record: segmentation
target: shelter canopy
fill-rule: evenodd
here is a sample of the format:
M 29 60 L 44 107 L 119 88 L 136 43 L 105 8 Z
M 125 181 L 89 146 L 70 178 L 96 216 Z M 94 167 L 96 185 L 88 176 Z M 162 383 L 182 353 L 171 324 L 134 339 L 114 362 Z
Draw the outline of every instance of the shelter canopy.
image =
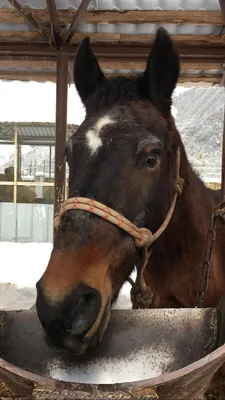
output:
M 145 67 L 145 62 L 153 41 L 156 30 L 159 26 L 164 26 L 173 37 L 178 47 L 181 59 L 181 72 L 180 83 L 194 82 L 202 82 L 212 84 L 220 83 L 223 75 L 225 52 L 224 26 L 223 17 L 220 6 L 224 7 L 224 0 L 196 0 L 192 1 L 180 0 L 172 0 L 168 1 L 160 0 L 94 0 L 90 1 L 70 0 L 14 0 L 0 0 L 0 79 L 15 80 L 56 81 L 56 50 L 62 50 L 69 54 L 70 65 L 72 63 L 78 44 L 83 37 L 89 35 L 95 52 L 105 73 L 111 76 L 115 74 L 131 74 L 142 71 Z M 71 67 L 69 68 L 68 81 L 72 81 Z

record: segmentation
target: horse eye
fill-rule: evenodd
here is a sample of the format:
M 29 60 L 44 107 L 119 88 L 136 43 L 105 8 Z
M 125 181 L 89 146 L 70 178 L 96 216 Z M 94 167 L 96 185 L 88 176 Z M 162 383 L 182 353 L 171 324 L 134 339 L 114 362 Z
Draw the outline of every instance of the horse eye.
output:
M 154 168 L 158 162 L 159 160 L 159 154 L 156 152 L 151 152 L 148 157 L 146 161 L 146 163 L 147 167 Z

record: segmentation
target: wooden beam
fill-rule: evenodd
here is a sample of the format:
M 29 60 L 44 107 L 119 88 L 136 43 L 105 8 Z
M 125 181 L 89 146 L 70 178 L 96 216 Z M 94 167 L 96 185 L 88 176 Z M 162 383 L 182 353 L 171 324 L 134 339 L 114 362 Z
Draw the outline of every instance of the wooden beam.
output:
M 221 10 L 223 21 L 224 25 L 225 23 L 225 1 L 223 0 L 219 0 Z
M 220 83 L 221 88 L 222 87 L 225 87 L 225 72 L 222 76 Z
M 108 33 L 92 33 L 84 32 L 86 33 L 76 32 L 72 41 L 72 43 L 79 43 L 87 36 L 89 36 L 91 43 L 105 42 L 116 43 L 139 43 L 143 42 L 147 44 L 152 44 L 155 39 L 155 35 L 141 34 L 130 34 Z M 225 46 L 225 35 L 185 35 L 170 35 L 174 41 L 176 45 L 180 45 L 203 46 Z
M 59 49 L 60 48 L 62 43 L 60 33 L 61 35 L 61 27 L 57 9 L 56 5 L 55 0 L 46 0 L 49 16 L 50 21 L 51 33 L 51 37 L 52 41 L 57 49 Z
M 223 127 L 223 132 L 222 149 L 222 158 L 221 175 L 221 201 L 225 201 L 225 104 L 224 106 L 224 110 Z M 223 91 L 225 90 L 224 88 Z
M 11 71 L 0 71 L 0 79 L 5 80 L 13 80 L 24 81 L 34 81 L 43 82 L 48 81 L 55 82 L 56 80 L 56 73 L 54 72 L 47 72 L 43 73 L 42 71 L 39 73 L 35 71 L 36 72 L 29 72 L 25 71 L 21 72 L 15 71 L 17 72 Z
M 206 82 L 215 84 L 219 84 L 221 78 L 221 74 L 220 76 L 211 75 L 195 75 L 197 76 L 189 75 L 181 75 L 179 79 L 179 83 L 184 82 L 191 82 L 195 83 L 200 82 Z
M 35 29 L 35 31 L 39 33 L 43 38 L 45 40 L 48 42 L 49 42 L 50 38 L 48 33 L 46 29 L 43 29 L 34 15 L 31 11 L 27 11 L 21 6 L 17 0 L 8 0 L 9 2 L 24 19 Z
M 201 82 L 205 83 L 214 84 L 219 84 L 221 79 L 221 76 L 209 75 L 210 76 L 200 75 L 181 75 L 178 81 L 178 84 L 187 83 L 193 83 L 193 84 L 197 83 L 201 83 Z M 115 73 L 110 74 L 106 74 L 107 77 L 122 76 L 135 76 L 135 71 L 133 74 Z
M 214 25 L 222 25 L 223 23 L 222 16 L 220 11 L 202 10 L 198 11 L 182 10 L 172 11 L 174 10 L 166 10 L 138 11 L 87 11 L 84 16 L 83 23 L 92 24 L 100 23 L 109 24 L 116 24 L 131 23 L 135 24 L 146 23 L 154 23 L 158 24 L 165 23 L 183 24 Z M 8 8 L 0 8 L 0 22 L 13 22 L 15 23 L 24 22 L 23 14 L 18 15 L 18 14 L 15 10 Z M 74 11 L 70 9 L 68 10 L 59 9 L 58 13 L 61 23 L 72 23 L 74 16 Z M 48 11 L 44 9 L 32 9 L 32 11 L 40 22 L 49 22 L 49 18 Z M 14 2 L 16 0 L 9 0 L 10 2 Z
M 1 31 L 0 29 L 0 41 L 11 41 L 30 42 L 37 42 L 42 41 L 40 42 L 45 42 L 41 36 L 40 35 L 40 34 L 35 31 L 30 32 L 18 31 Z
M 76 13 L 73 18 L 72 22 L 69 28 L 64 37 L 64 43 L 70 43 L 77 29 L 77 27 L 81 22 L 84 16 L 85 12 L 89 5 L 90 1 L 91 0 L 82 0 L 78 9 Z
M 221 25 L 222 22 L 221 13 L 217 11 L 202 11 L 176 10 L 152 10 L 150 11 L 95 11 L 89 12 L 89 15 L 84 19 L 83 23 L 96 23 L 115 24 L 134 23 L 132 24 L 147 23 L 154 23 L 158 24 L 162 23 L 185 24 L 196 24 L 205 25 L 209 24 L 214 25 Z
M 98 59 L 98 60 L 102 69 L 109 70 L 109 69 L 116 70 L 137 70 L 141 71 L 145 69 L 146 67 L 146 61 L 129 60 L 117 59 L 111 59 L 105 60 L 101 58 Z M 181 69 L 184 70 L 222 70 L 223 68 L 223 62 L 219 61 L 212 62 L 210 61 L 204 60 L 204 62 L 197 62 L 193 60 L 192 62 L 184 61 L 186 62 L 181 62 Z
M 49 71 L 47 72 L 41 72 L 39 73 L 35 71 L 24 71 L 20 72 L 4 71 L 0 71 L 0 79 L 8 80 L 31 81 L 45 82 L 46 81 L 56 82 L 56 72 Z M 207 74 L 207 75 L 202 74 L 198 75 L 192 75 L 186 74 L 180 76 L 179 83 L 188 82 L 196 83 L 201 82 L 216 84 L 219 84 L 221 80 L 221 75 L 211 75 Z M 134 70 L 133 73 L 129 74 L 125 73 L 107 73 L 106 75 L 107 77 L 120 76 L 135 76 L 136 74 Z
M 0 55 L 0 68 L 34 68 L 47 69 L 51 68 L 56 69 L 56 57 L 48 57 L 44 60 L 39 57 L 24 57 L 22 60 L 21 57 L 6 58 L 6 57 Z M 105 60 L 104 58 L 99 58 L 100 67 L 104 70 L 122 70 L 143 71 L 146 67 L 146 61 L 129 60 L 117 59 L 113 59 L 115 58 Z M 223 64 L 221 60 L 213 62 L 204 60 L 204 62 L 188 61 L 181 62 L 181 70 L 201 70 L 205 71 L 212 70 L 219 71 L 224 69 Z M 71 58 L 71 64 L 73 61 Z
M 17 56 L 34 55 L 44 56 L 55 55 L 55 49 L 46 44 L 46 42 L 37 43 L 37 42 L 33 43 L 29 43 L 9 41 L 8 42 L 0 41 L 0 54 L 3 55 Z
M 151 49 L 151 45 L 144 43 L 108 43 L 102 42 L 100 43 L 93 43 L 92 48 L 98 58 L 100 57 L 109 58 L 118 58 L 138 60 L 146 60 Z M 33 55 L 44 56 L 48 56 L 55 55 L 55 49 L 44 42 L 42 43 L 29 43 L 6 41 L 8 42 L 0 41 L 0 52 L 2 55 L 17 56 Z M 197 60 L 201 59 L 218 60 L 220 59 L 224 61 L 225 57 L 225 47 L 220 47 L 214 46 L 207 48 L 200 46 L 188 46 L 184 44 L 182 47 L 178 46 L 179 55 L 181 59 L 193 59 Z M 65 46 L 65 50 L 71 57 L 75 55 L 77 48 L 77 44 Z
M 90 36 L 90 40 L 93 44 L 102 43 L 100 42 L 112 44 L 111 43 L 117 44 L 121 43 L 128 44 L 134 44 L 143 43 L 147 45 L 152 45 L 155 39 L 155 35 L 135 34 L 136 35 L 131 34 L 103 33 L 84 33 L 76 32 L 71 42 L 72 43 L 79 44 L 86 36 Z M 178 47 L 183 45 L 196 47 L 200 46 L 205 47 L 212 47 L 216 46 L 225 48 L 225 35 L 170 35 Z M 0 31 L 0 41 L 36 42 L 44 42 L 42 37 L 36 32 L 12 31 Z
M 74 36 L 71 42 L 74 43 L 79 44 L 86 36 L 90 36 L 90 41 L 95 44 L 103 42 L 114 43 L 118 44 L 121 43 L 133 44 L 144 43 L 151 46 L 155 39 L 155 35 L 139 34 L 129 34 L 107 33 L 85 33 L 75 32 Z M 171 35 L 171 37 L 174 41 L 177 46 L 183 46 L 181 45 L 192 46 L 200 46 L 211 47 L 216 46 L 225 48 L 225 35 Z M 9 41 L 32 42 L 36 42 L 40 41 L 43 42 L 43 38 L 36 32 L 12 31 L 0 31 L 0 41 Z
M 224 110 L 223 129 L 223 133 L 222 152 L 222 159 L 221 178 L 221 201 L 224 201 L 225 199 L 225 108 L 224 106 Z M 223 0 L 219 0 L 224 26 L 225 24 L 225 1 Z M 220 86 L 225 86 L 225 74 L 223 74 L 223 75 L 220 82 Z
M 56 67 L 56 60 L 48 60 L 50 59 L 44 60 L 37 58 L 39 57 L 35 57 L 32 59 L 25 60 L 17 59 L 13 59 L 5 60 L 0 57 L 0 68 L 23 68 L 28 69 L 26 68 L 45 69 L 55 69 Z

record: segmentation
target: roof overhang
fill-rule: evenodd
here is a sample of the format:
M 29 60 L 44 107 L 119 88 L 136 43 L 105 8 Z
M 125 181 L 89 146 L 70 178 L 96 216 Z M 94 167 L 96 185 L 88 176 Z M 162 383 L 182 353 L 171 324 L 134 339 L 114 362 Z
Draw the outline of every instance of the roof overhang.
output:
M 89 36 L 96 54 L 105 73 L 110 77 L 116 74 L 125 75 L 135 74 L 144 70 L 147 57 L 152 45 L 157 27 L 163 25 L 172 36 L 178 48 L 181 61 L 181 69 L 180 84 L 220 84 L 224 72 L 225 54 L 225 41 L 223 16 L 220 7 L 225 0 L 219 2 L 199 0 L 192 2 L 192 9 L 187 9 L 187 0 L 179 0 L 180 8 L 176 9 L 177 1 L 171 0 L 165 10 L 165 2 L 161 0 L 152 2 L 142 1 L 142 10 L 137 0 L 133 2 L 109 0 L 89 1 L 85 0 L 79 1 L 29 0 L 11 1 L 0 0 L 0 79 L 13 80 L 56 81 L 56 52 L 62 50 L 69 54 L 70 63 L 73 63 L 74 58 L 78 44 L 85 36 Z M 72 75 L 69 71 L 68 81 L 72 83 Z M 132 5 L 132 9 L 126 9 L 128 2 Z M 150 8 L 154 2 L 154 8 Z

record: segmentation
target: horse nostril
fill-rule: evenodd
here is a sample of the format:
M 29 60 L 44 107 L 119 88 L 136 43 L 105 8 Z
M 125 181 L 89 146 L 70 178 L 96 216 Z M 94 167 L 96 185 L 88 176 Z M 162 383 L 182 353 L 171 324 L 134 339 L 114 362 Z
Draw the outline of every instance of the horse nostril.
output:
M 87 293 L 80 295 L 74 303 L 71 303 L 71 311 L 70 316 L 65 314 L 65 324 L 67 332 L 71 332 L 73 335 L 80 336 L 84 336 L 86 333 L 94 323 L 99 313 L 101 306 L 101 299 L 100 295 L 97 291 L 90 288 L 90 290 L 85 290 Z
M 36 306 L 39 319 L 47 335 L 55 342 L 61 342 L 64 337 L 70 337 L 81 339 L 91 327 L 94 323 L 100 311 L 101 305 L 101 295 L 97 290 L 83 284 L 78 285 L 61 303 L 51 305 L 47 298 L 46 298 L 44 294 L 40 283 L 37 287 L 37 297 Z
M 85 307 L 89 306 L 91 307 L 96 305 L 97 301 L 97 297 L 96 295 L 92 293 L 93 294 L 86 294 L 80 297 L 78 301 L 77 309 L 82 311 Z

